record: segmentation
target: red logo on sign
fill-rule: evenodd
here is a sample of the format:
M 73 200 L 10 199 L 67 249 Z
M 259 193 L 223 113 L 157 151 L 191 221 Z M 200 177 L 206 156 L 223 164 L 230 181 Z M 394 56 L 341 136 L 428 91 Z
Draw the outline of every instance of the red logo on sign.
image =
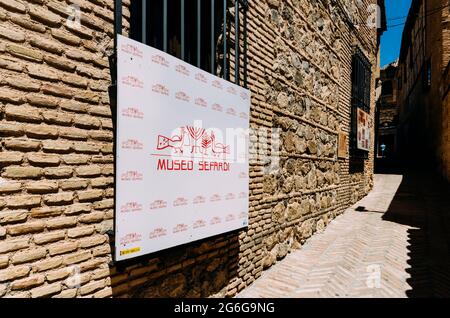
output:
M 198 98 L 195 100 L 195 104 L 202 107 L 206 107 L 208 106 L 207 102 L 203 99 L 202 98 Z
M 204 220 L 199 220 L 195 222 L 193 226 L 194 229 L 201 228 L 205 227 L 206 225 L 206 221 Z
M 200 73 L 197 73 L 195 77 L 196 79 L 197 80 L 204 83 L 207 83 L 207 78 L 204 74 Z
M 187 132 L 185 128 L 181 128 L 181 132 L 180 135 L 175 135 L 170 138 L 165 136 L 159 135 L 158 137 L 157 150 L 163 150 L 169 148 L 174 148 L 176 153 L 183 153 L 184 151 L 183 149 L 187 135 Z
M 248 100 L 249 99 L 249 95 L 245 92 L 242 92 L 240 95 L 240 97 L 244 100 Z
M 125 140 L 122 144 L 122 148 L 124 149 L 137 150 L 142 150 L 143 148 L 143 143 L 142 143 L 137 140 L 130 139 L 126 141 Z
M 230 146 L 226 145 L 216 142 L 216 138 L 214 133 L 212 132 L 211 131 L 212 150 L 213 154 L 216 156 L 230 154 Z
M 140 111 L 136 108 L 127 108 L 122 110 L 122 116 L 132 118 L 139 119 L 143 119 L 144 117 L 144 113 Z
M 179 224 L 173 229 L 173 233 L 177 233 L 186 232 L 188 230 L 188 226 L 185 224 Z
M 121 49 L 123 52 L 128 53 L 134 56 L 142 58 L 143 56 L 143 52 L 136 46 L 129 44 L 122 44 Z
M 136 88 L 143 88 L 144 86 L 143 82 L 138 79 L 138 78 L 132 76 L 122 77 L 122 83 L 125 85 L 130 86 Z
M 212 86 L 220 89 L 223 89 L 223 87 L 222 83 L 218 80 L 214 80 L 212 83 Z
M 202 196 L 198 196 L 194 198 L 193 203 L 196 204 L 202 204 L 206 202 L 206 198 Z
M 184 75 L 188 76 L 190 75 L 190 71 L 189 70 L 186 66 L 182 65 L 177 65 L 175 68 L 177 72 L 178 72 Z
M 205 129 L 196 127 L 189 126 L 187 127 L 186 127 L 189 133 L 191 143 L 190 143 L 192 146 L 191 153 L 200 153 L 205 154 L 205 150 L 209 148 L 211 144 L 207 137 Z M 201 145 L 199 145 L 200 143 L 200 139 L 201 141 Z
M 154 86 L 153 84 L 152 91 L 154 92 L 162 95 L 169 96 L 169 89 L 163 85 L 161 84 L 155 84 Z
M 160 65 L 167 67 L 169 67 L 170 63 L 169 62 L 164 56 L 157 54 L 152 56 L 152 62 L 153 62 Z
M 234 221 L 236 219 L 235 215 L 231 214 L 228 214 L 226 217 L 225 221 L 228 222 Z
M 174 201 L 173 206 L 175 207 L 184 206 L 188 205 L 188 200 L 184 198 L 178 198 Z
M 211 106 L 213 110 L 220 112 L 223 112 L 223 107 L 219 104 L 216 103 Z
M 211 196 L 210 201 L 212 202 L 216 202 L 221 201 L 221 196 L 218 194 L 213 194 L 215 195 Z
M 157 228 L 149 234 L 149 238 L 152 239 L 159 238 L 157 237 L 162 237 L 167 235 L 167 230 L 163 228 Z
M 139 242 L 142 240 L 142 236 L 140 234 L 136 233 L 130 233 L 120 239 L 120 243 L 122 246 L 126 246 L 133 243 Z
M 248 117 L 247 113 L 243 112 L 239 114 L 241 115 L 239 117 L 242 119 L 248 119 Z
M 210 135 L 205 129 L 191 126 L 180 127 L 180 134 L 169 137 L 161 135 L 158 136 L 157 150 L 161 151 L 170 148 L 174 149 L 176 153 L 184 153 L 184 147 L 190 147 L 192 153 L 199 153 L 205 155 L 207 155 L 209 151 L 215 156 L 230 154 L 230 146 L 217 142 L 215 134 L 211 131 Z
M 176 97 L 179 101 L 180 100 L 187 102 L 191 102 L 190 101 L 191 98 L 184 92 L 181 91 L 176 93 Z
M 139 212 L 143 210 L 143 206 L 137 202 L 129 202 L 121 206 L 121 213 Z
M 138 172 L 139 171 L 130 171 L 123 173 L 121 176 L 121 180 L 124 181 L 142 181 L 143 179 L 143 174 Z
M 226 113 L 229 115 L 234 116 L 238 115 L 237 114 L 236 110 L 233 108 L 228 108 Z
M 154 201 L 154 202 L 150 204 L 150 208 L 151 210 L 162 209 L 167 207 L 167 202 L 163 200 L 158 200 Z
M 227 200 L 234 200 L 236 196 L 232 193 L 228 193 L 225 198 Z
M 231 94 L 236 95 L 237 93 L 235 88 L 233 87 L 228 87 L 227 92 Z
M 213 217 L 215 218 L 211 219 L 210 224 L 213 225 L 222 223 L 221 219 L 218 217 Z

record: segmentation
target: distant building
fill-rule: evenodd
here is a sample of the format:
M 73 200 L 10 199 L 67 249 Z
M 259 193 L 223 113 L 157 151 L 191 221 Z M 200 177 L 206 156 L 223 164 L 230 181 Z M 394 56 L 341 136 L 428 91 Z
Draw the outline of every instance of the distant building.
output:
M 381 88 L 380 95 L 377 102 L 376 119 L 377 124 L 376 129 L 377 140 L 376 141 L 376 159 L 381 160 L 392 160 L 396 158 L 397 154 L 397 136 L 398 114 L 397 81 L 397 70 L 398 60 L 381 69 L 380 76 Z
M 399 148 L 404 158 L 411 158 L 422 164 L 426 162 L 434 166 L 445 178 L 450 179 L 449 111 L 449 88 L 450 28 L 450 8 L 447 0 L 413 0 L 404 29 L 398 67 L 398 83 L 400 111 L 399 116 Z

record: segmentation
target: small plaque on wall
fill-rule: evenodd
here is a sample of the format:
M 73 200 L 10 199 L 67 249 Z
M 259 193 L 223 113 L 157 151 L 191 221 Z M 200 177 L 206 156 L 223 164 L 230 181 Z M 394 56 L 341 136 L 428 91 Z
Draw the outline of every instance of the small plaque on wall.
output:
M 369 151 L 370 149 L 370 131 L 369 114 L 358 108 L 357 113 L 357 148 L 364 151 Z
M 340 131 L 339 130 L 338 145 L 338 158 L 347 158 L 348 156 L 348 134 L 344 132 Z

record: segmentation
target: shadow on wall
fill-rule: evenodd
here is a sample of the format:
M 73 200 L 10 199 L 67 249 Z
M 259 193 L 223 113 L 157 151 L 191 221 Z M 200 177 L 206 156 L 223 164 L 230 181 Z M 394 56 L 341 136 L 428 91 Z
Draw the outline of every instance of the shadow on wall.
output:
M 411 267 L 405 270 L 411 276 L 406 281 L 412 288 L 406 293 L 409 298 L 430 297 L 450 297 L 450 189 L 449 184 L 436 178 L 430 173 L 426 171 L 417 171 L 412 170 L 405 172 L 403 180 L 388 210 L 383 217 L 384 220 L 413 227 L 408 232 L 408 254 L 409 258 L 408 263 Z
M 399 171 L 402 164 L 401 163 L 397 158 L 375 158 L 374 163 L 374 170 L 376 174 L 395 174 Z
M 361 158 L 350 156 L 349 161 L 349 174 L 364 173 L 364 169 L 365 161 L 363 158 Z
M 114 297 L 150 298 L 203 298 L 213 296 L 226 297 L 227 287 L 237 278 L 239 246 L 238 231 L 233 233 L 174 248 L 144 257 L 127 263 L 119 264 L 115 267 L 111 268 L 112 290 Z

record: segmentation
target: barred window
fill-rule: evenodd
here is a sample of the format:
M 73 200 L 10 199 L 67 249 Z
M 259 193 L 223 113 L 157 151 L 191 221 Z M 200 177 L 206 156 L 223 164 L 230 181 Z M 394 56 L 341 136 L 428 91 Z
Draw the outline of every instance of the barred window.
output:
M 357 113 L 358 108 L 362 109 L 365 113 L 370 114 L 371 79 L 371 65 L 369 61 L 362 52 L 360 49 L 356 49 L 352 59 L 352 87 L 351 108 L 352 108 L 351 117 L 350 152 L 351 157 L 364 159 L 368 157 L 368 151 L 362 150 L 357 148 L 357 136 L 358 132 Z
M 164 51 L 206 71 L 229 80 L 233 76 L 233 81 L 239 85 L 247 86 L 247 15 L 248 1 L 237 0 L 132 0 L 130 10 L 130 38 Z

